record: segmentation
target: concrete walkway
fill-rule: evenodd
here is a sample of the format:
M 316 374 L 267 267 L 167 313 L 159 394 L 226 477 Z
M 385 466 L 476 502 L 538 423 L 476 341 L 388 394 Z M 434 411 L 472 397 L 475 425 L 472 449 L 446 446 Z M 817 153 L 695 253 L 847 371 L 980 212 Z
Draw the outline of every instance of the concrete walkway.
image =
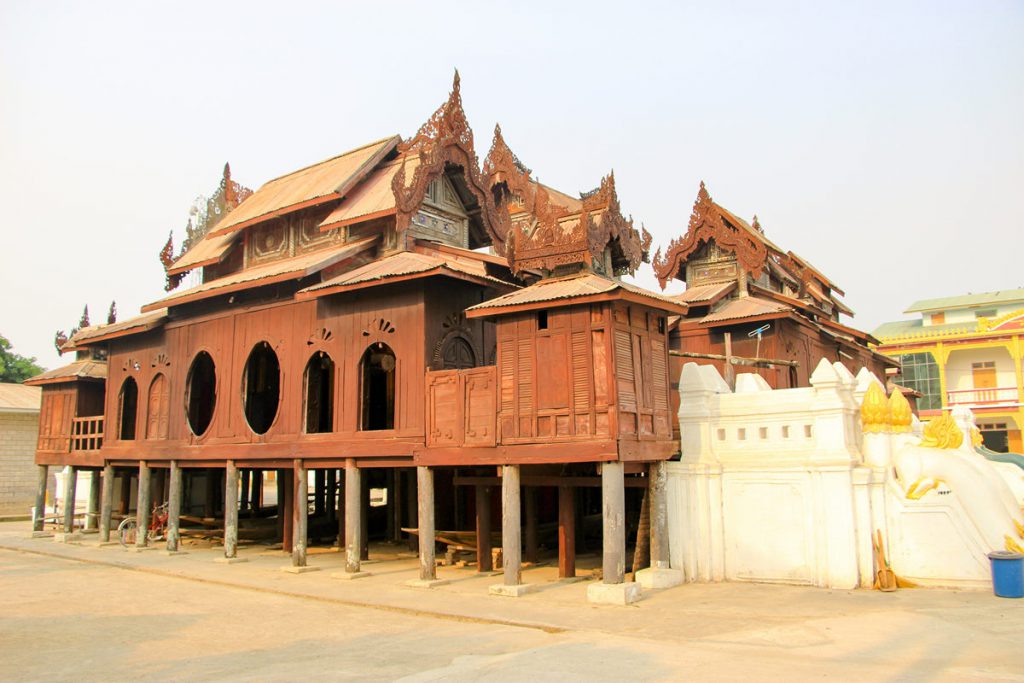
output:
M 118 663 L 92 654 L 91 638 L 75 639 L 74 626 L 94 614 L 136 615 L 131 628 L 94 634 L 123 643 L 136 656 L 151 650 L 156 663 L 161 659 L 157 641 L 180 657 L 183 644 L 198 648 L 190 660 L 206 660 L 226 638 L 247 660 L 186 670 L 154 669 L 153 680 L 179 677 L 289 679 L 299 674 L 280 652 L 287 642 L 330 637 L 320 661 L 326 668 L 309 668 L 304 674 L 329 678 L 500 680 L 583 678 L 590 680 L 676 680 L 684 676 L 704 680 L 791 680 L 815 678 L 893 680 L 1024 680 L 1024 600 L 999 599 L 986 592 L 904 590 L 891 594 L 735 583 L 687 586 L 645 593 L 643 601 L 628 607 L 593 606 L 586 602 L 587 581 L 560 583 L 552 566 L 524 570 L 523 581 L 538 584 L 540 590 L 517 599 L 488 596 L 487 587 L 501 577 L 478 575 L 473 568 L 440 567 L 437 573 L 451 583 L 428 590 L 406 587 L 404 582 L 417 576 L 417 560 L 409 553 L 382 547 L 377 555 L 390 559 L 364 565 L 373 576 L 348 582 L 330 576 L 342 570 L 343 558 L 338 552 L 311 552 L 309 563 L 323 570 L 299 575 L 280 571 L 290 560 L 284 553 L 251 546 L 239 549 L 244 564 L 216 564 L 220 549 L 190 549 L 187 555 L 170 557 L 157 550 L 135 553 L 116 546 L 96 547 L 93 540 L 74 545 L 26 537 L 26 523 L 0 524 L 0 592 L 6 596 L 0 627 L 0 678 L 47 678 L 43 669 L 7 668 L 26 654 L 18 645 L 19 620 L 46 613 L 57 631 L 37 645 L 60 648 L 62 636 L 78 642 L 75 658 L 90 680 L 122 676 Z M 176 606 L 199 610 L 202 636 L 160 626 L 163 613 Z M 372 633 L 378 633 L 371 658 L 359 666 L 332 660 L 346 653 L 359 655 Z M 239 635 L 257 626 L 268 629 L 282 641 Z M 150 630 L 137 625 L 151 612 L 154 621 Z M 341 615 L 348 619 L 341 628 L 333 622 Z

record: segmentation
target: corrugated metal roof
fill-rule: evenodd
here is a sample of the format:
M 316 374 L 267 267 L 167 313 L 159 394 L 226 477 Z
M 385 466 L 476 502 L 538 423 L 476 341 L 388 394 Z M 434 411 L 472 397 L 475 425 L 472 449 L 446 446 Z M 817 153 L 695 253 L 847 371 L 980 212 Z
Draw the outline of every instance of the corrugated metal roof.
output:
M 105 380 L 107 376 L 107 363 L 93 360 L 77 360 L 65 366 L 39 374 L 25 381 L 24 384 L 33 386 L 43 384 L 73 381 L 79 379 L 88 379 Z
M 729 282 L 708 284 L 694 287 L 688 287 L 684 292 L 670 297 L 674 300 L 689 304 L 696 304 L 712 302 L 738 285 L 734 280 Z
M 1024 303 L 1024 289 L 1011 289 L 985 293 L 971 294 L 949 297 L 921 300 L 912 304 L 904 313 L 926 312 L 998 304 Z
M 394 211 L 396 207 L 395 199 L 391 184 L 394 177 L 402 165 L 402 157 L 377 167 L 345 197 L 344 201 L 319 224 L 320 229 L 324 230 L 357 222 L 369 216 L 384 215 Z M 406 179 L 410 180 L 419 163 L 419 157 L 414 155 L 405 157 Z
M 167 272 L 170 275 L 186 272 L 201 266 L 219 263 L 242 232 L 237 231 L 221 235 L 207 234 L 171 265 Z
M 247 269 L 176 293 L 143 307 L 143 311 L 149 311 L 182 303 L 210 297 L 229 292 L 308 276 L 354 255 L 368 248 L 380 238 L 377 234 L 334 248 L 321 250 Z
M 447 258 L 421 253 L 405 251 L 397 253 L 365 265 L 326 281 L 301 290 L 300 294 L 311 296 L 318 296 L 354 288 L 373 282 L 383 282 L 397 277 L 422 276 L 450 273 L 468 276 L 506 287 L 515 285 L 488 275 L 484 262 L 465 259 Z
M 609 293 L 619 290 L 650 299 L 652 306 L 684 313 L 686 305 L 670 298 L 625 282 L 590 272 L 584 272 L 565 277 L 545 279 L 527 287 L 468 308 L 467 311 L 501 308 L 592 296 Z
M 790 312 L 795 309 L 785 304 L 765 300 L 750 296 L 728 300 L 721 308 L 699 320 L 702 324 L 747 318 L 779 313 Z
M 267 182 L 216 225 L 211 234 L 217 235 L 240 229 L 249 224 L 323 201 L 341 198 L 382 160 L 400 141 L 399 136 L 391 136 Z
M 78 345 L 94 340 L 116 336 L 124 336 L 141 332 L 161 326 L 167 318 L 167 308 L 162 308 L 111 324 L 95 325 L 84 328 L 75 333 L 65 346 L 63 350 L 72 350 Z
M 0 383 L 0 412 L 39 412 L 41 401 L 41 388 L 36 386 L 27 386 L 20 384 Z

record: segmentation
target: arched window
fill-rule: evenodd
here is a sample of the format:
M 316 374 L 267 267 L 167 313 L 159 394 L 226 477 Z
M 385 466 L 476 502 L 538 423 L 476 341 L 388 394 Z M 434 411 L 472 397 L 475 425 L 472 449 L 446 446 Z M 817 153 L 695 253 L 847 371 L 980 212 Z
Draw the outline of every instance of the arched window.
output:
M 123 383 L 119 395 L 118 435 L 121 440 L 134 440 L 136 436 L 136 423 L 138 396 L 138 388 L 135 379 L 127 376 Z
M 469 343 L 462 337 L 456 336 L 449 339 L 446 343 L 442 351 L 442 369 L 446 370 L 459 369 L 468 369 L 476 366 L 475 355 Z
M 206 432 L 212 420 L 216 399 L 216 382 L 215 367 L 212 357 L 205 351 L 200 351 L 193 360 L 189 370 L 186 382 L 186 414 L 188 423 L 191 430 L 195 435 L 200 436 Z
M 246 420 L 255 434 L 263 434 L 267 432 L 276 418 L 280 395 L 280 368 L 277 356 L 269 344 L 264 341 L 256 345 L 250 353 L 245 365 L 243 380 L 243 403 Z
M 394 429 L 395 379 L 396 357 L 391 348 L 382 342 L 376 342 L 364 352 L 361 362 L 361 429 L 365 431 Z
M 168 435 L 168 416 L 169 410 L 168 383 L 166 377 L 163 373 L 158 373 L 150 385 L 147 406 L 147 420 L 146 439 L 166 439 Z
M 333 431 L 333 405 L 335 365 L 329 355 L 322 351 L 318 351 L 309 359 L 304 374 L 305 396 L 305 429 L 307 433 L 324 433 Z

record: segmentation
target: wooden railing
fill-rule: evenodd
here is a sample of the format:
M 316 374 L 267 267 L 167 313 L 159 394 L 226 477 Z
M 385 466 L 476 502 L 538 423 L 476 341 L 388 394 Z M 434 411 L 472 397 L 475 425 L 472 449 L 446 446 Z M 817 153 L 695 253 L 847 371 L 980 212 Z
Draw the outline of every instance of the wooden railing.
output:
M 996 388 L 980 388 L 948 391 L 948 405 L 966 405 L 985 406 L 1011 404 L 1018 404 L 1018 391 L 1016 387 L 1000 387 Z
M 103 445 L 104 433 L 104 416 L 93 416 L 95 417 L 72 418 L 71 451 L 91 451 L 100 449 Z

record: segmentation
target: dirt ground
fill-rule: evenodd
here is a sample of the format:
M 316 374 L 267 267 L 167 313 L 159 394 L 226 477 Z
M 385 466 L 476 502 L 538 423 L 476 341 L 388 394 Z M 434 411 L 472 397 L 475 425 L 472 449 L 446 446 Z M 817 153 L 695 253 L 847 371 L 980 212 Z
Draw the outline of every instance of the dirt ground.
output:
M 540 589 L 519 599 L 489 596 L 486 588 L 501 577 L 479 575 L 470 568 L 441 567 L 438 574 L 452 583 L 428 591 L 403 585 L 416 575 L 416 560 L 396 553 L 364 567 L 374 575 L 354 582 L 331 577 L 343 564 L 338 553 L 312 553 L 310 563 L 322 570 L 298 575 L 282 572 L 287 556 L 251 546 L 239 552 L 248 562 L 232 565 L 216 564 L 217 549 L 193 549 L 187 556 L 169 557 L 156 550 L 136 554 L 119 548 L 26 538 L 24 524 L 2 524 L 0 532 L 0 680 L 409 680 L 551 681 L 556 680 L 727 680 L 1024 681 L 1024 600 L 999 599 L 986 592 L 903 590 L 895 594 L 747 584 L 690 585 L 646 593 L 642 601 L 630 607 L 597 607 L 585 602 L 586 582 L 557 582 L 552 566 L 525 570 L 524 579 Z

